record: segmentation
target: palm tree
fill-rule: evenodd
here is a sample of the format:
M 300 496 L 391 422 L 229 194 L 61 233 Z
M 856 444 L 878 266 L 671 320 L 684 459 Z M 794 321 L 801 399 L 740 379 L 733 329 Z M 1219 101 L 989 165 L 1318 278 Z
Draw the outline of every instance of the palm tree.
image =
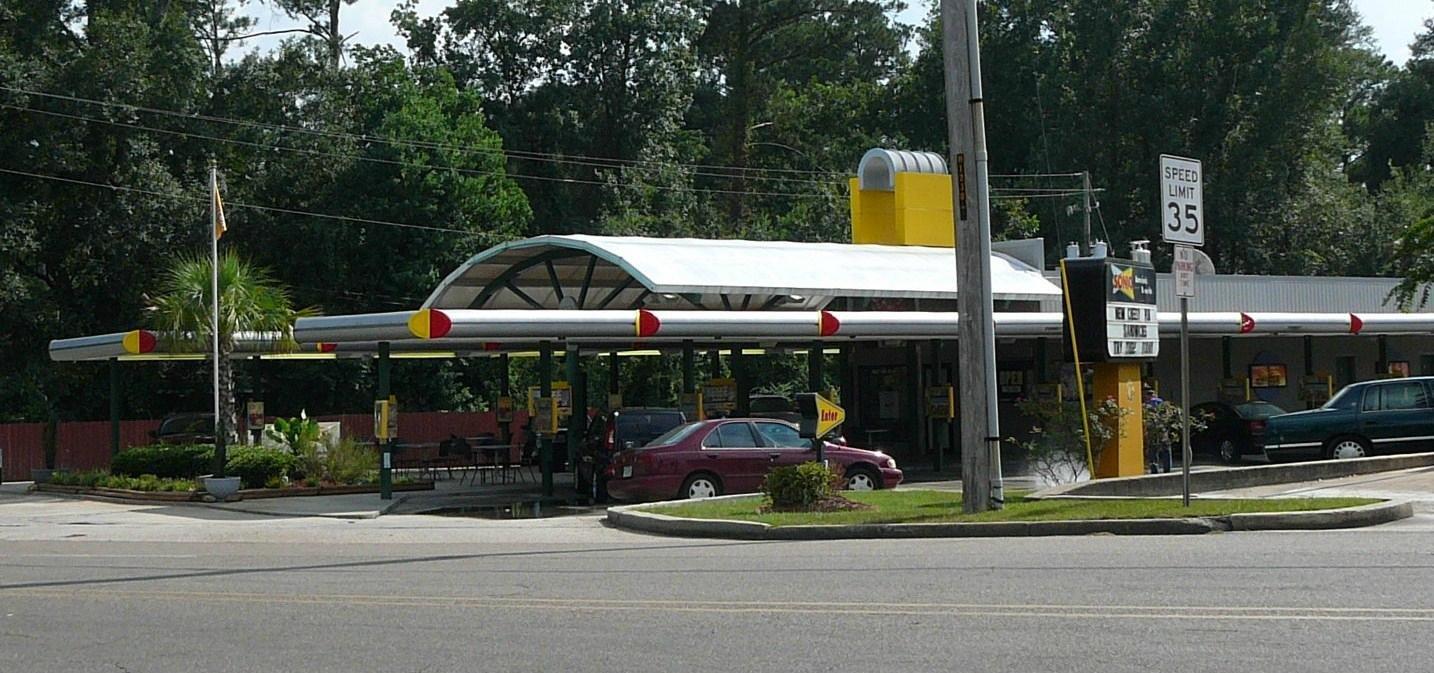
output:
M 231 360 L 237 334 L 268 343 L 276 353 L 294 350 L 293 327 L 296 318 L 318 314 L 315 308 L 295 309 L 285 288 L 277 282 L 267 269 L 251 265 L 232 250 L 224 253 L 219 260 L 219 279 L 220 318 L 218 326 L 219 340 L 220 418 L 216 420 L 216 448 L 217 474 L 222 474 L 224 462 L 224 444 L 237 439 L 237 420 Z M 150 325 L 172 349 L 204 353 L 211 352 L 214 332 L 211 259 L 206 255 L 179 257 L 162 278 L 158 294 L 150 299 Z

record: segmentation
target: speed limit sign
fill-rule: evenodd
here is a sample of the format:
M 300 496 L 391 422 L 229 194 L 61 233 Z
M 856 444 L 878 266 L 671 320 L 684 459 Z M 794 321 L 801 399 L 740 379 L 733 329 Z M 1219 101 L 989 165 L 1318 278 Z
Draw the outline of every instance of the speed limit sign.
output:
M 1203 246 L 1205 225 L 1203 214 L 1203 169 L 1200 161 L 1171 155 L 1160 155 L 1161 226 L 1163 241 L 1170 243 L 1181 243 L 1196 246 Z

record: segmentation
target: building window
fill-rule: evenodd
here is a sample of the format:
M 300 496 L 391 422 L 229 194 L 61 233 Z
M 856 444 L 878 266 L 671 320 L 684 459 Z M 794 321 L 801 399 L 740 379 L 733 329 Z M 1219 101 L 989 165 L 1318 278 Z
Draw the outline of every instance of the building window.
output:
M 1426 376 L 1434 375 L 1434 354 L 1425 354 L 1420 356 L 1420 374 Z

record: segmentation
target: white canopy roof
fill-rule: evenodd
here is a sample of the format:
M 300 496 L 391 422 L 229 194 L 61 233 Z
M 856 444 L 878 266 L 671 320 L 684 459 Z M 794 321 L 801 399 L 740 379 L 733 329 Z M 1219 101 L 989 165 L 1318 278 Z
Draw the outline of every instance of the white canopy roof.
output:
M 810 310 L 823 307 L 834 298 L 956 299 L 955 256 L 950 248 L 762 241 L 569 235 L 535 237 L 501 245 L 474 256 L 446 278 L 423 305 L 432 308 L 678 308 Z M 995 300 L 1035 300 L 1059 296 L 1059 288 L 1043 277 L 1041 271 L 1002 253 L 992 254 L 993 291 Z

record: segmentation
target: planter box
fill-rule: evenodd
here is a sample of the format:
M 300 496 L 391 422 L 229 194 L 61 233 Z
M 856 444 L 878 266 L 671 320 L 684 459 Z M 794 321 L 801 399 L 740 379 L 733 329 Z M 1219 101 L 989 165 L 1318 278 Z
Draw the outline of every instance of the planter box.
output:
M 91 488 L 77 486 L 46 484 L 42 483 L 35 486 L 35 491 L 76 495 L 92 495 L 119 499 L 170 502 L 181 502 L 197 500 L 201 494 L 197 491 L 177 492 L 143 491 L 97 487 Z M 375 494 L 380 492 L 379 485 L 356 485 L 352 486 L 312 487 L 296 487 L 277 489 L 244 489 L 237 492 L 241 499 L 258 499 L 288 497 L 303 497 L 324 495 Z M 399 492 L 434 490 L 434 483 L 430 481 L 393 486 L 393 491 Z
M 117 499 L 174 502 L 182 502 L 194 500 L 198 494 L 194 491 L 166 492 L 106 488 L 100 487 L 91 488 L 76 486 L 45 484 L 36 484 L 36 490 L 40 492 L 53 493 L 61 493 L 75 495 L 91 495 Z
M 276 489 L 241 489 L 238 494 L 244 499 L 261 499 L 281 497 L 291 497 L 319 495 L 322 490 L 318 487 L 287 487 Z
M 191 491 L 141 491 L 125 489 L 118 489 L 97 487 L 83 492 L 117 498 L 173 502 L 181 502 L 194 500 L 197 492 Z
M 88 490 L 83 487 L 51 484 L 47 483 L 36 483 L 34 487 L 37 492 L 73 494 L 80 494 Z

